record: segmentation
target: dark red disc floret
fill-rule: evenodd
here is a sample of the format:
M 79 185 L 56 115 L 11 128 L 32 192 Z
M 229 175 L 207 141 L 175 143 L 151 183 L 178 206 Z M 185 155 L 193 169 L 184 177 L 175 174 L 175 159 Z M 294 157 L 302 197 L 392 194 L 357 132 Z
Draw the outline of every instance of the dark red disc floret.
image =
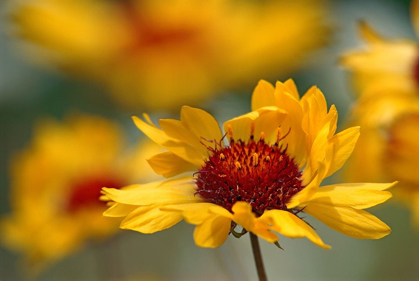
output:
M 197 193 L 208 202 L 216 204 L 225 208 L 231 212 L 232 207 L 236 201 L 245 201 L 251 204 L 254 213 L 259 216 L 266 210 L 274 209 L 287 210 L 286 204 L 294 194 L 303 189 L 301 175 L 298 166 L 295 162 L 287 153 L 287 148 L 283 149 L 276 144 L 272 145 L 265 143 L 263 139 L 256 142 L 251 139 L 246 143 L 240 140 L 236 142 L 232 141 L 229 146 L 224 147 L 208 148 L 210 152 L 210 156 L 203 167 L 199 170 L 196 180 L 197 188 Z

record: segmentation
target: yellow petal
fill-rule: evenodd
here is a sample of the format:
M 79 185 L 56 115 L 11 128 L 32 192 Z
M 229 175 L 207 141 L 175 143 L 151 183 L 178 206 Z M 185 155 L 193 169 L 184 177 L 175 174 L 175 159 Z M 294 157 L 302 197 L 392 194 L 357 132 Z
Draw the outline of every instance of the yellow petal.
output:
M 318 188 L 318 192 L 311 197 L 307 204 L 314 204 L 330 206 L 349 207 L 356 209 L 366 209 L 386 201 L 392 196 L 390 192 L 384 190 L 394 186 L 397 182 L 392 183 L 354 183 L 331 185 Z
M 379 239 L 389 234 L 391 230 L 386 224 L 371 214 L 365 211 L 352 208 L 321 204 L 316 202 L 308 204 L 304 209 L 305 212 L 313 216 L 324 223 L 331 228 L 346 235 L 356 238 L 363 239 Z
M 286 205 L 288 209 L 291 209 L 296 207 L 302 204 L 311 198 L 318 190 L 320 184 L 323 178 L 325 167 L 324 163 L 320 163 L 318 164 L 319 168 L 317 172 L 312 180 L 308 182 L 308 183 L 304 188 L 304 189 L 299 192 L 292 197 L 290 201 Z M 303 180 L 303 185 L 305 185 L 304 181 Z
M 359 30 L 360 36 L 368 42 L 372 44 L 376 43 L 380 43 L 384 41 L 384 39 L 365 21 L 361 21 L 359 24 Z
M 138 206 L 122 204 L 120 203 L 115 203 L 108 209 L 103 213 L 104 216 L 109 217 L 124 217 L 126 216 L 138 207 Z
M 241 201 L 234 203 L 232 209 L 233 213 L 233 220 L 238 224 L 247 230 L 264 239 L 272 243 L 278 240 L 278 238 L 273 232 L 269 230 L 269 223 L 266 221 L 256 217 L 252 210 L 252 209 L 249 203 Z
M 152 140 L 158 144 L 164 147 L 173 153 L 186 161 L 194 164 L 195 166 L 200 167 L 204 164 L 204 159 L 202 153 L 198 150 L 193 147 L 189 144 L 169 137 L 161 130 L 156 127 L 152 122 L 148 124 L 143 121 L 137 117 L 134 116 L 133 119 L 137 127 Z
M 195 144 L 199 144 L 200 147 L 204 148 L 204 146 L 200 143 L 201 139 L 194 134 L 187 128 L 186 128 L 182 122 L 183 121 L 172 119 L 160 119 L 159 122 L 160 125 L 165 134 L 169 137 L 180 141 L 188 144 L 197 148 L 200 148 Z
M 268 106 L 274 106 L 275 104 L 274 91 L 274 87 L 268 82 L 264 80 L 260 80 L 258 84 L 253 92 L 251 104 L 252 104 L 252 111 L 254 111 L 260 108 Z
M 237 140 L 248 141 L 250 136 L 252 123 L 254 124 L 254 137 L 255 141 L 259 140 L 261 132 L 265 133 L 265 138 L 268 139 L 273 136 L 276 136 L 277 129 L 281 124 L 285 117 L 287 113 L 280 109 L 276 107 L 272 106 L 273 107 L 264 107 L 257 110 L 241 116 L 232 119 L 224 123 L 224 130 L 228 133 L 228 127 L 231 126 L 233 134 L 234 139 Z
M 123 229 L 128 229 L 148 234 L 163 230 L 169 228 L 182 220 L 182 214 L 179 212 L 164 211 L 155 206 L 141 206 L 136 209 L 129 214 L 122 222 L 120 227 Z
M 211 141 L 215 141 L 217 142 L 221 140 L 222 134 L 218 123 L 212 115 L 203 110 L 196 108 L 185 106 L 183 106 L 181 112 L 181 120 L 185 127 L 189 129 L 198 139 L 203 139 Z
M 287 153 L 294 158 L 301 168 L 304 164 L 303 160 L 304 161 L 307 156 L 308 152 L 306 148 L 306 135 L 302 128 L 303 110 L 301 105 L 297 99 L 293 97 L 290 93 L 281 90 L 277 82 L 277 87 L 275 90 L 276 105 L 281 109 L 288 113 L 283 122 L 281 122 L 281 129 L 283 134 L 285 134 L 289 131 L 288 136 L 283 140 L 283 144 L 288 146 Z
M 169 180 L 164 181 L 154 182 L 142 185 L 138 185 L 130 186 L 127 190 L 121 189 L 121 190 L 110 188 L 102 188 L 104 195 L 116 202 L 125 204 L 141 206 L 147 205 L 162 204 L 166 205 L 171 204 L 175 204 L 200 202 L 202 199 L 194 195 L 196 191 L 196 186 L 192 179 L 193 178 L 183 178 L 179 179 Z
M 181 212 L 186 222 L 192 224 L 197 225 L 201 224 L 208 219 L 215 216 L 219 216 L 220 215 L 210 211 L 214 207 L 218 207 L 224 209 L 230 215 L 228 216 L 223 215 L 231 220 L 232 215 L 228 211 L 221 207 L 211 203 L 200 202 L 198 203 L 182 204 L 172 205 L 168 205 L 160 208 L 163 210 L 168 210 L 177 211 Z
M 156 155 L 147 160 L 149 164 L 154 171 L 154 172 L 167 178 L 175 176 L 183 173 L 189 171 L 196 171 L 197 167 L 191 163 L 179 157 L 171 152 L 165 152 Z
M 334 144 L 333 149 L 331 162 L 326 177 L 331 175 L 342 167 L 348 158 L 352 153 L 354 149 L 360 134 L 360 127 L 352 127 L 341 132 L 332 137 L 331 142 Z
M 294 79 L 288 79 L 282 84 L 288 88 L 288 92 L 297 100 L 299 100 L 299 95 L 298 90 L 293 80 Z
M 213 216 L 206 220 L 201 224 L 196 226 L 194 233 L 194 239 L 197 246 L 208 248 L 214 248 L 222 245 L 228 236 L 230 230 L 231 224 L 231 220 L 222 216 L 217 216 L 213 215 Z
M 268 220 L 271 225 L 271 229 L 281 234 L 290 238 L 299 238 L 306 237 L 315 244 L 325 249 L 330 249 L 331 247 L 325 244 L 313 229 L 304 221 L 293 214 L 289 212 L 280 210 L 269 210 L 262 215 L 261 219 Z

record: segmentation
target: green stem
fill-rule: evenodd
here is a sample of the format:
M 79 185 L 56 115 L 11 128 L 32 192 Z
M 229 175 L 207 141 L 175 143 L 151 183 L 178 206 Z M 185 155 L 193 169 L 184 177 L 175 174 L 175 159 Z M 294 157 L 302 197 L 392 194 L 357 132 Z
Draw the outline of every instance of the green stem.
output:
M 267 281 L 267 278 L 263 263 L 258 238 L 257 236 L 250 232 L 249 231 L 250 236 L 253 253 L 257 270 L 259 279 L 259 281 Z

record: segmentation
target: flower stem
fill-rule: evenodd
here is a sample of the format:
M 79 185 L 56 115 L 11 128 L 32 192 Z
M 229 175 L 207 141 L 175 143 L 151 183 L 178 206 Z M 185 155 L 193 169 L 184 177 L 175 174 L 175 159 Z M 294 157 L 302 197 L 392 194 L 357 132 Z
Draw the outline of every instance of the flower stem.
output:
M 267 281 L 267 278 L 266 273 L 264 267 L 262 258 L 259 244 L 258 237 L 251 232 L 249 232 L 250 236 L 253 253 L 257 270 L 259 279 L 259 281 Z

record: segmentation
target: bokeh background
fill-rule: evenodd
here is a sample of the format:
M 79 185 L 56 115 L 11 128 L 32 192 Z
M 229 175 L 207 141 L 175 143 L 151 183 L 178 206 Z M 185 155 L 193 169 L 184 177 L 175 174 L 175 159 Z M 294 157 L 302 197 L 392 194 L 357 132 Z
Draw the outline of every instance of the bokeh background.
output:
M 28 274 L 22 264 L 22 255 L 0 245 L 0 280 L 178 280 L 257 280 L 248 236 L 237 239 L 229 237 L 224 245 L 216 249 L 203 249 L 195 246 L 192 236 L 194 227 L 183 222 L 158 234 L 147 235 L 129 231 L 121 231 L 115 236 L 103 241 L 94 241 L 53 264 L 35 276 Z M 87 113 L 103 116 L 118 122 L 124 128 L 130 143 L 134 144 L 143 137 L 130 120 L 132 115 L 141 115 L 144 109 L 151 113 L 152 118 L 173 116 L 178 119 L 180 107 L 152 109 L 125 107 L 106 94 L 105 88 L 81 76 L 76 78 L 57 68 L 41 66 L 29 59 L 19 39 L 10 27 L 13 0 L 0 6 L 0 153 L 0 215 L 10 214 L 10 158 L 29 144 L 33 134 L 33 127 L 40 118 L 51 117 L 61 121 L 70 113 Z M 391 201 L 370 211 L 392 227 L 392 234 L 378 241 L 352 239 L 336 232 L 319 223 L 314 225 L 322 239 L 333 247 L 327 252 L 304 239 L 293 240 L 285 237 L 280 240 L 283 251 L 262 240 L 261 245 L 269 280 L 419 280 L 419 233 L 412 224 L 409 208 Z M 269 71 L 271 77 L 259 77 L 234 90 L 228 87 L 216 94 L 201 101 L 194 100 L 193 104 L 209 111 L 221 122 L 250 110 L 251 93 L 259 78 L 266 78 L 271 82 L 288 79 L 291 74 L 301 93 L 316 84 L 324 93 L 329 105 L 335 104 L 339 113 L 340 131 L 354 100 L 353 88 L 347 73 L 338 64 L 339 57 L 344 53 L 361 45 L 356 29 L 358 20 L 367 20 L 384 36 L 415 38 L 409 12 L 410 1 L 385 0 L 365 1 L 358 0 L 348 1 L 328 1 L 325 21 L 332 28 L 327 44 L 308 55 L 311 64 L 291 73 L 284 73 L 279 65 Z M 336 183 L 340 174 L 326 181 Z

